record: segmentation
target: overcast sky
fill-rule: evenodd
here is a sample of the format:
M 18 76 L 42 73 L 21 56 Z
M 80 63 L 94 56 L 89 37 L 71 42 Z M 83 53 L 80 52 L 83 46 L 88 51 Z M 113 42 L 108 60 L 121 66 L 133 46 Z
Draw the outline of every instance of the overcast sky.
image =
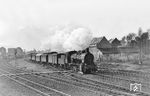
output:
M 22 47 L 26 49 L 31 49 L 35 48 L 39 49 L 41 45 L 42 39 L 43 39 L 49 35 L 50 35 L 49 30 L 53 27 L 57 25 L 73 24 L 81 26 L 84 26 L 90 29 L 93 34 L 93 36 L 106 36 L 108 39 L 116 37 L 120 39 L 122 37 L 130 32 L 138 32 L 138 28 L 141 27 L 145 32 L 149 27 L 150 29 L 150 4 L 149 0 L 0 0 L 0 46 L 11 47 L 18 47 L 18 46 Z

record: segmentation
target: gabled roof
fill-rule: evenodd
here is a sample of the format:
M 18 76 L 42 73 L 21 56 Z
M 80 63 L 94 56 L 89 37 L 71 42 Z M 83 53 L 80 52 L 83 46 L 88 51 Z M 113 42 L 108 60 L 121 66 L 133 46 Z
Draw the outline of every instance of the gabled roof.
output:
M 37 54 L 36 55 L 36 56 L 40 56 L 43 55 L 39 53 Z
M 110 39 L 109 42 L 112 43 L 115 41 L 121 42 L 116 38 L 112 38 L 114 39 Z
M 100 42 L 101 42 L 102 39 L 105 38 L 104 36 L 102 37 L 97 37 L 93 38 L 90 45 L 94 45 Z
M 116 39 L 114 38 L 113 38 L 108 41 L 111 43 Z
M 120 46 L 122 42 L 116 38 L 112 39 L 110 39 L 109 42 L 112 46 Z

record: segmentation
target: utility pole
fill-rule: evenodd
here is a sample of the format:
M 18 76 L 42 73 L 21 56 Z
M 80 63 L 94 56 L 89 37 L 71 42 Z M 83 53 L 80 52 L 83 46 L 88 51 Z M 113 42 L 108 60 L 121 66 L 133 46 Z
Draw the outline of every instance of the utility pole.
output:
M 140 53 L 139 64 L 142 64 L 142 41 L 140 36 Z
M 17 49 L 15 49 L 15 66 L 17 66 Z
M 139 44 L 140 48 L 140 51 L 139 56 L 140 54 L 139 59 L 139 64 L 142 64 L 142 38 L 141 37 L 142 33 L 142 29 L 140 28 L 139 27 L 139 32 L 138 33 L 140 41 L 139 39 L 140 46 Z

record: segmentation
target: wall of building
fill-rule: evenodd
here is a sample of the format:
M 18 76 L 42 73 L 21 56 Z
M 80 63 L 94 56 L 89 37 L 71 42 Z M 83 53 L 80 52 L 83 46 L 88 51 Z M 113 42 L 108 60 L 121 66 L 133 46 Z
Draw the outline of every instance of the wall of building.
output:
M 16 51 L 16 49 L 14 48 L 8 48 L 8 51 L 7 56 L 11 58 L 15 57 Z
M 103 55 L 101 51 L 98 49 L 96 48 L 98 47 L 90 47 L 89 50 L 94 56 L 94 62 L 95 62 L 99 61 L 102 55 Z

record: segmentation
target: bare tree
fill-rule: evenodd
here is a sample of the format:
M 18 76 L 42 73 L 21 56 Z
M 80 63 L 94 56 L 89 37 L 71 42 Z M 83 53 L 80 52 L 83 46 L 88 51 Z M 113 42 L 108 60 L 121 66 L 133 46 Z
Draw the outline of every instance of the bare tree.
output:
M 142 28 L 140 27 L 138 31 L 138 36 L 140 37 L 142 34 Z
M 126 37 L 127 42 L 129 42 L 134 39 L 135 39 L 136 35 L 135 33 L 129 33 Z
M 127 45 L 129 46 L 133 46 L 134 44 L 134 43 L 130 41 L 135 40 L 136 36 L 136 34 L 134 33 L 129 33 L 126 37 Z
M 121 41 L 125 42 L 126 38 L 126 36 L 123 36 L 121 40 Z

